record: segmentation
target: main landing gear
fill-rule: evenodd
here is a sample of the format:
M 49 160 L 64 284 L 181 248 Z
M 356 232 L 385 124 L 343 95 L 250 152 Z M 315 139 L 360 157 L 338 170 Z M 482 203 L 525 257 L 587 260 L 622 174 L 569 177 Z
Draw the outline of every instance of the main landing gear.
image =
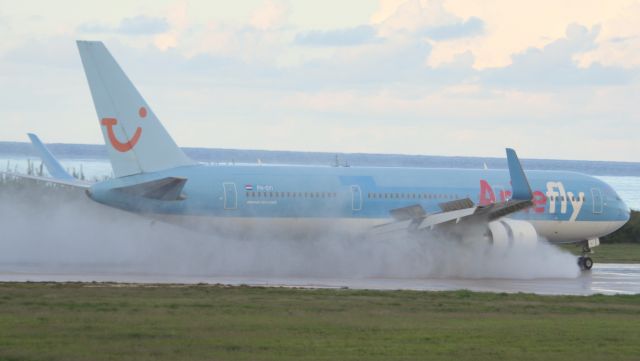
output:
M 599 239 L 592 239 L 585 241 L 582 245 L 582 255 L 578 259 L 578 264 L 581 269 L 586 271 L 591 270 L 593 265 L 593 261 L 589 256 L 588 258 L 587 254 L 593 253 L 592 248 L 599 245 Z
M 583 270 L 591 270 L 591 269 L 593 265 L 593 260 L 589 257 L 582 256 L 578 257 L 578 264 L 582 271 Z

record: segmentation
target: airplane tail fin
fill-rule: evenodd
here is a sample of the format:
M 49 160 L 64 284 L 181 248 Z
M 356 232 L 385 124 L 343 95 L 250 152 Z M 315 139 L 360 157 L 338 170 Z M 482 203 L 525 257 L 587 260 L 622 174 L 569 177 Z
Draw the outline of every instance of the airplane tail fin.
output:
M 533 195 L 528 181 L 515 151 L 509 147 L 506 150 L 508 165 L 512 186 L 512 200 L 521 200 L 530 201 L 533 197 Z
M 52 177 L 59 180 L 76 181 L 76 178 L 69 174 L 58 161 L 49 150 L 40 140 L 36 135 L 32 133 L 27 133 L 34 148 L 43 162 L 47 170 Z
M 102 42 L 90 41 L 77 41 L 77 44 L 108 152 L 115 176 L 119 177 L 146 172 L 152 172 L 175 167 L 194 164 L 177 145 L 162 125 L 154 113 L 116 62 Z

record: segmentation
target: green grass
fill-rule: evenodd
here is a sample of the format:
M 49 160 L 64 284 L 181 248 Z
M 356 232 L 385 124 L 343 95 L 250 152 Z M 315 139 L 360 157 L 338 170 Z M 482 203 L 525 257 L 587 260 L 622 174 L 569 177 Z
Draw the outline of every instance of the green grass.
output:
M 597 263 L 640 263 L 640 243 L 615 243 L 613 244 L 601 244 L 600 246 L 593 248 L 594 253 L 588 255 Z M 572 245 L 561 246 L 577 255 L 581 254 L 581 246 Z
M 324 290 L 206 286 L 147 286 L 137 285 L 0 283 L 0 360 L 418 360 L 490 360 L 503 359 L 526 360 L 637 360 L 640 355 L 640 296 L 539 296 L 524 294 L 473 293 L 468 291 L 444 292 Z

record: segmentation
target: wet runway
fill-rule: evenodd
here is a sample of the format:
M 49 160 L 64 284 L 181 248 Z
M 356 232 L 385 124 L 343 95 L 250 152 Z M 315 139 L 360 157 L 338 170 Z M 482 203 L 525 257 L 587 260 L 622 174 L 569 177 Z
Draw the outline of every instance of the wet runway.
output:
M 355 278 L 351 279 L 278 277 L 238 276 L 169 275 L 128 272 L 119 265 L 118 272 L 111 271 L 117 267 L 85 267 L 87 271 L 80 271 L 76 265 L 72 271 L 65 271 L 64 267 L 43 273 L 41 267 L 28 265 L 0 266 L 0 282 L 95 282 L 181 284 L 196 284 L 200 283 L 211 284 L 317 288 L 339 288 L 385 290 L 415 290 L 434 291 L 457 290 L 465 289 L 474 291 L 515 293 L 520 292 L 547 295 L 631 294 L 640 294 L 640 264 L 596 264 L 591 272 L 583 272 L 578 278 L 556 279 L 422 279 L 400 278 Z

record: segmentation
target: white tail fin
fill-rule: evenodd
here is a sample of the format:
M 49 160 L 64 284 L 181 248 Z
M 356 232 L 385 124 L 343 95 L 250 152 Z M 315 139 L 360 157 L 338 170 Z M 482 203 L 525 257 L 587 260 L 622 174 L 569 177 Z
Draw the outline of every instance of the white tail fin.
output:
M 142 97 L 111 55 L 102 42 L 86 41 L 78 41 L 77 43 L 87 79 L 115 176 L 119 177 L 146 172 L 152 172 L 175 167 L 194 164 L 175 143 Z

